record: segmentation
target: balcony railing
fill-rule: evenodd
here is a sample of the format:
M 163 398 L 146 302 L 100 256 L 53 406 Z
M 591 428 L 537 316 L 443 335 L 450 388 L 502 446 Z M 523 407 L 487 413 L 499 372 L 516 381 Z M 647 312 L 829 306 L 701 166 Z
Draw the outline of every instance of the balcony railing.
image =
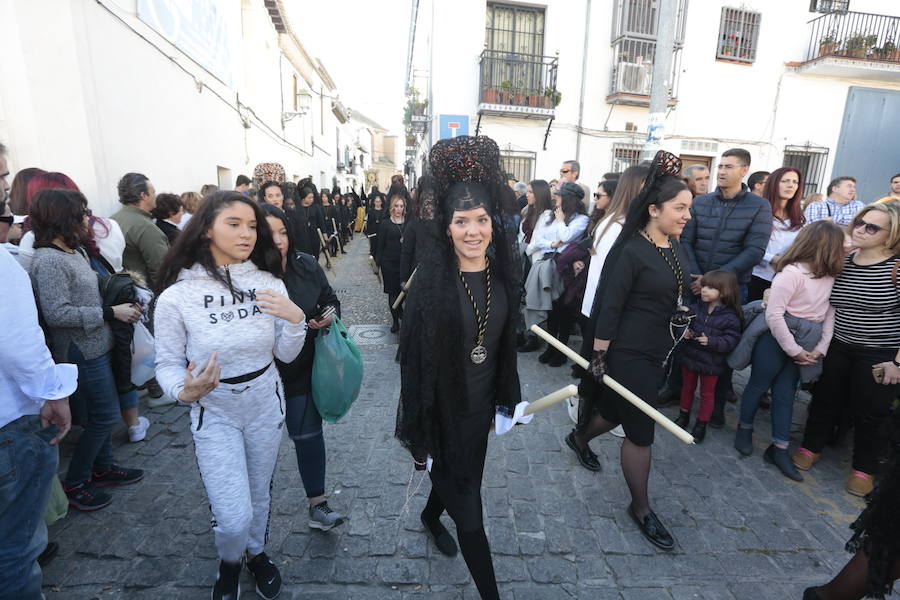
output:
M 480 55 L 479 113 L 507 114 L 514 116 L 549 118 L 554 116 L 556 107 L 562 95 L 556 90 L 558 62 L 558 58 L 554 57 L 506 52 L 486 49 Z
M 810 37 L 806 58 L 807 62 L 826 57 L 873 61 L 900 64 L 900 17 L 854 12 L 825 14 L 809 22 L 810 28 Z
M 610 88 L 607 103 L 641 106 L 648 106 L 651 86 L 653 63 L 655 57 L 656 41 L 624 37 L 618 39 L 613 45 L 613 64 L 611 72 Z M 675 103 L 675 91 L 677 79 L 679 53 L 676 49 L 673 65 L 672 87 L 670 91 L 670 105 Z

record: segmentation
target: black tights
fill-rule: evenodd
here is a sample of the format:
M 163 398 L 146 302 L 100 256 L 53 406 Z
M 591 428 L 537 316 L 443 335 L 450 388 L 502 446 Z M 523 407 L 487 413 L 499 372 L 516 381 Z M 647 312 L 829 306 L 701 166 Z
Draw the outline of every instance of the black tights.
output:
M 821 600 L 859 600 L 871 593 L 868 582 L 868 574 L 869 560 L 864 552 L 860 551 L 848 562 L 834 579 L 827 584 L 816 589 L 817 594 Z M 897 579 L 900 574 L 900 561 L 894 565 L 893 579 Z
M 499 596 L 490 549 L 483 525 L 473 530 L 463 530 L 456 518 L 453 519 L 457 524 L 457 535 L 460 549 L 475 584 L 482 598 L 486 600 L 499 600 Z M 447 530 L 440 523 L 439 518 L 446 508 L 434 488 L 432 489 L 425 507 L 422 513 L 422 519 L 436 537 Z
M 632 509 L 640 520 L 650 512 L 648 489 L 649 475 L 651 464 L 651 446 L 640 446 L 636 445 L 626 438 L 623 442 L 620 449 L 620 461 L 624 476 L 632 498 Z M 613 429 L 617 424 L 605 419 L 597 412 L 587 422 L 574 436 L 577 445 L 581 448 L 585 448 L 591 440 Z

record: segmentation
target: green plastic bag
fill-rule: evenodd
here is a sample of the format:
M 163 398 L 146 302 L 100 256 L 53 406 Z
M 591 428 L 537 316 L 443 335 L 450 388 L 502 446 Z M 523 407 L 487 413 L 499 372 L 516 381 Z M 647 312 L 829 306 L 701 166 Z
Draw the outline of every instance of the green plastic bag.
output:
M 334 423 L 339 421 L 349 410 L 359 393 L 363 376 L 363 366 L 360 352 L 357 346 L 350 338 L 346 328 L 340 319 L 336 318 L 328 329 L 320 330 L 315 340 L 315 351 L 312 374 L 312 391 L 315 404 L 323 420 Z
M 51 491 L 49 501 L 44 514 L 44 521 L 47 527 L 66 516 L 68 508 L 68 499 L 59 480 L 58 476 L 54 475 L 51 484 Z

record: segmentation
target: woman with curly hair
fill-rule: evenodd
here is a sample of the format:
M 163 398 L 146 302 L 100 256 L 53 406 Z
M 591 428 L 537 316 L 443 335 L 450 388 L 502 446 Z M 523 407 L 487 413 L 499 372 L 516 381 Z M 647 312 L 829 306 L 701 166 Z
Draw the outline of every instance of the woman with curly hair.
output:
M 483 523 L 481 489 L 489 431 L 496 418 L 498 432 L 511 427 L 521 396 L 517 367 L 516 334 L 519 274 L 512 266 L 512 248 L 502 224 L 503 182 L 497 145 L 490 138 L 465 136 L 438 142 L 430 152 L 437 186 L 433 226 L 417 244 L 424 244 L 420 268 L 411 288 L 401 332 L 401 395 L 395 435 L 410 452 L 418 470 L 430 469 L 432 490 L 420 520 L 442 553 L 453 556 L 457 551 L 456 542 L 439 520 L 445 509 L 456 524 L 459 546 L 481 598 L 499 598 L 490 550 Z

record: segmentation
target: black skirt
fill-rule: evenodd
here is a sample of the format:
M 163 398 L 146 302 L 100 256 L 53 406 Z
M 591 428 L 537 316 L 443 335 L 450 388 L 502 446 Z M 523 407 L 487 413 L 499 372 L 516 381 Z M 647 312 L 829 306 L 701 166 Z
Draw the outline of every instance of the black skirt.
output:
M 586 374 L 579 388 L 579 394 L 582 400 L 582 406 L 578 426 L 583 427 L 593 414 L 598 413 L 607 421 L 617 424 L 621 424 L 628 439 L 637 446 L 651 446 L 655 435 L 655 421 L 612 389 L 596 382 Z M 610 350 L 607 361 L 609 376 L 652 406 L 656 405 L 658 388 L 664 376 L 664 371 L 660 363 L 639 355 L 625 352 L 617 352 Z

